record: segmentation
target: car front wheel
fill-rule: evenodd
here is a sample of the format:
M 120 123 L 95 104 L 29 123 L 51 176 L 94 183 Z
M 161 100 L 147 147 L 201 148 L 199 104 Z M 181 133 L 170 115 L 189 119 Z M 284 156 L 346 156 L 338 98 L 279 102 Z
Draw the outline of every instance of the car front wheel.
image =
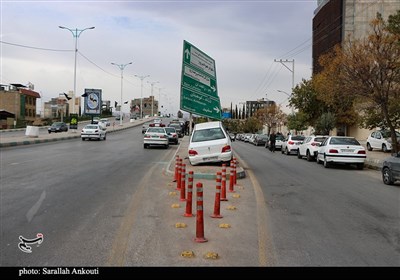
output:
M 394 183 L 394 182 L 391 171 L 388 167 L 384 167 L 382 171 L 382 177 L 384 184 L 389 185 L 393 185 Z
M 382 146 L 382 150 L 384 153 L 388 152 L 387 146 L 384 144 Z

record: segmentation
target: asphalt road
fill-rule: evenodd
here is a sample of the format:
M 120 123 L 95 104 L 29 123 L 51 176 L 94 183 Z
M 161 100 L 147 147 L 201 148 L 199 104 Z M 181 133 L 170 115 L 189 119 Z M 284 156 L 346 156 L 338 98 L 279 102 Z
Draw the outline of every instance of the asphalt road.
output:
M 106 141 L 82 141 L 78 138 L 54 143 L 37 144 L 33 146 L 3 149 L 1 154 L 1 266 L 92 266 L 117 265 L 119 257 L 112 253 L 114 247 L 127 237 L 120 234 L 120 240 L 115 239 L 121 231 L 121 220 L 125 217 L 134 197 L 146 187 L 144 180 L 154 173 L 156 168 L 162 169 L 166 164 L 166 160 L 172 158 L 177 146 L 172 146 L 168 149 L 143 149 L 143 137 L 140 126 L 116 133 L 109 134 Z M 36 238 L 37 233 L 43 233 L 44 241 L 40 246 L 32 245 L 32 254 L 22 253 L 18 247 L 19 235 L 29 239 Z
M 354 168 L 339 166 L 327 169 L 317 163 L 299 159 L 295 156 L 286 156 L 279 152 L 272 153 L 263 147 L 256 147 L 247 143 L 236 141 L 233 148 L 247 165 L 246 169 L 250 176 L 254 175 L 257 179 L 255 186 L 256 193 L 264 195 L 261 202 L 265 202 L 266 233 L 273 249 L 266 253 L 274 259 L 274 265 L 283 266 L 400 266 L 400 192 L 399 185 L 387 186 L 382 183 L 380 172 L 368 169 L 358 170 Z

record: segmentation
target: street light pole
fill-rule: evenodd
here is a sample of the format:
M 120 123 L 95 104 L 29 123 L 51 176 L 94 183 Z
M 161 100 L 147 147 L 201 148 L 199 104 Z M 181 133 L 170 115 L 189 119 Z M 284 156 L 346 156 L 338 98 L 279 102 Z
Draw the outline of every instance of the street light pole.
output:
M 138 77 L 141 81 L 141 92 L 140 107 L 140 119 L 144 118 L 143 117 L 143 106 L 142 102 L 143 98 L 143 81 L 146 77 L 150 77 L 150 75 L 143 76 L 135 75 L 135 77 Z
M 76 86 L 76 75 L 77 57 L 77 53 L 78 49 L 77 46 L 78 39 L 81 33 L 86 30 L 90 29 L 94 29 L 96 27 L 91 27 L 82 29 L 74 28 L 76 29 L 71 29 L 63 26 L 59 26 L 59 28 L 64 29 L 66 29 L 70 31 L 75 39 L 75 50 L 74 69 L 74 86 L 72 98 L 73 103 L 72 110 L 74 115 L 75 113 L 75 104 Z
M 116 66 L 120 68 L 121 72 L 121 85 L 120 108 L 120 126 L 122 126 L 123 112 L 122 114 L 123 94 L 123 74 L 124 68 L 128 65 L 132 64 L 132 62 L 130 62 L 126 64 L 121 64 L 111 63 L 111 64 Z
M 151 84 L 151 90 L 152 102 L 151 115 L 153 118 L 154 114 L 154 109 L 153 111 L 154 105 L 154 99 L 153 90 L 154 84 L 160 83 L 158 82 L 160 81 L 153 82 L 149 82 L 149 81 L 147 82 Z

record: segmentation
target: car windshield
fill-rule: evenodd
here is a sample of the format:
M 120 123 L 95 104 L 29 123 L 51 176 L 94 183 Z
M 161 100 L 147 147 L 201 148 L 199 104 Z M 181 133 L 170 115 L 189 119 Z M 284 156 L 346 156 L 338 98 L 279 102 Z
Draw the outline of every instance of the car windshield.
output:
M 292 135 L 291 140 L 294 140 L 301 141 L 305 139 L 305 137 L 300 135 L 295 135 L 297 136 L 293 136 Z
M 391 138 L 391 132 L 389 131 L 381 131 L 383 138 Z M 400 133 L 396 131 L 396 137 L 400 137 Z
M 169 133 L 175 133 L 176 132 L 175 128 L 169 127 L 165 128 L 166 132 Z
M 276 135 L 276 140 L 282 140 L 280 141 L 284 140 L 284 139 L 283 135 Z
M 335 138 L 331 138 L 330 143 L 330 144 L 337 145 L 360 145 L 360 143 L 354 138 L 339 138 L 333 137 Z
M 226 138 L 226 137 L 221 128 L 217 127 L 219 128 L 214 128 L 199 130 L 194 131 L 192 139 L 192 142 L 198 142 L 216 140 Z
M 315 137 L 314 140 L 316 142 L 322 142 L 327 138 L 325 137 Z
M 89 125 L 85 126 L 85 129 L 98 129 L 98 126 L 96 125 Z
M 165 130 L 163 128 L 153 127 L 151 129 L 150 127 L 147 131 L 147 132 L 154 133 L 165 133 Z

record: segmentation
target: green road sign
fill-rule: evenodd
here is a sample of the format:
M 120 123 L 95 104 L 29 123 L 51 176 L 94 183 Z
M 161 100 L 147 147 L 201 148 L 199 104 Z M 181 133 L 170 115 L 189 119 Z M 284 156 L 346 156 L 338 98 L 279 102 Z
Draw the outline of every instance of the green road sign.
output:
M 215 61 L 210 57 L 186 41 L 184 41 L 183 48 L 183 58 L 181 82 L 181 96 L 180 109 L 185 111 L 215 119 L 221 119 L 221 110 L 220 101 L 218 95 L 216 74 Z
M 212 97 L 205 94 L 199 93 L 182 88 L 180 108 L 185 111 L 215 119 L 221 119 L 220 101 L 219 98 Z

